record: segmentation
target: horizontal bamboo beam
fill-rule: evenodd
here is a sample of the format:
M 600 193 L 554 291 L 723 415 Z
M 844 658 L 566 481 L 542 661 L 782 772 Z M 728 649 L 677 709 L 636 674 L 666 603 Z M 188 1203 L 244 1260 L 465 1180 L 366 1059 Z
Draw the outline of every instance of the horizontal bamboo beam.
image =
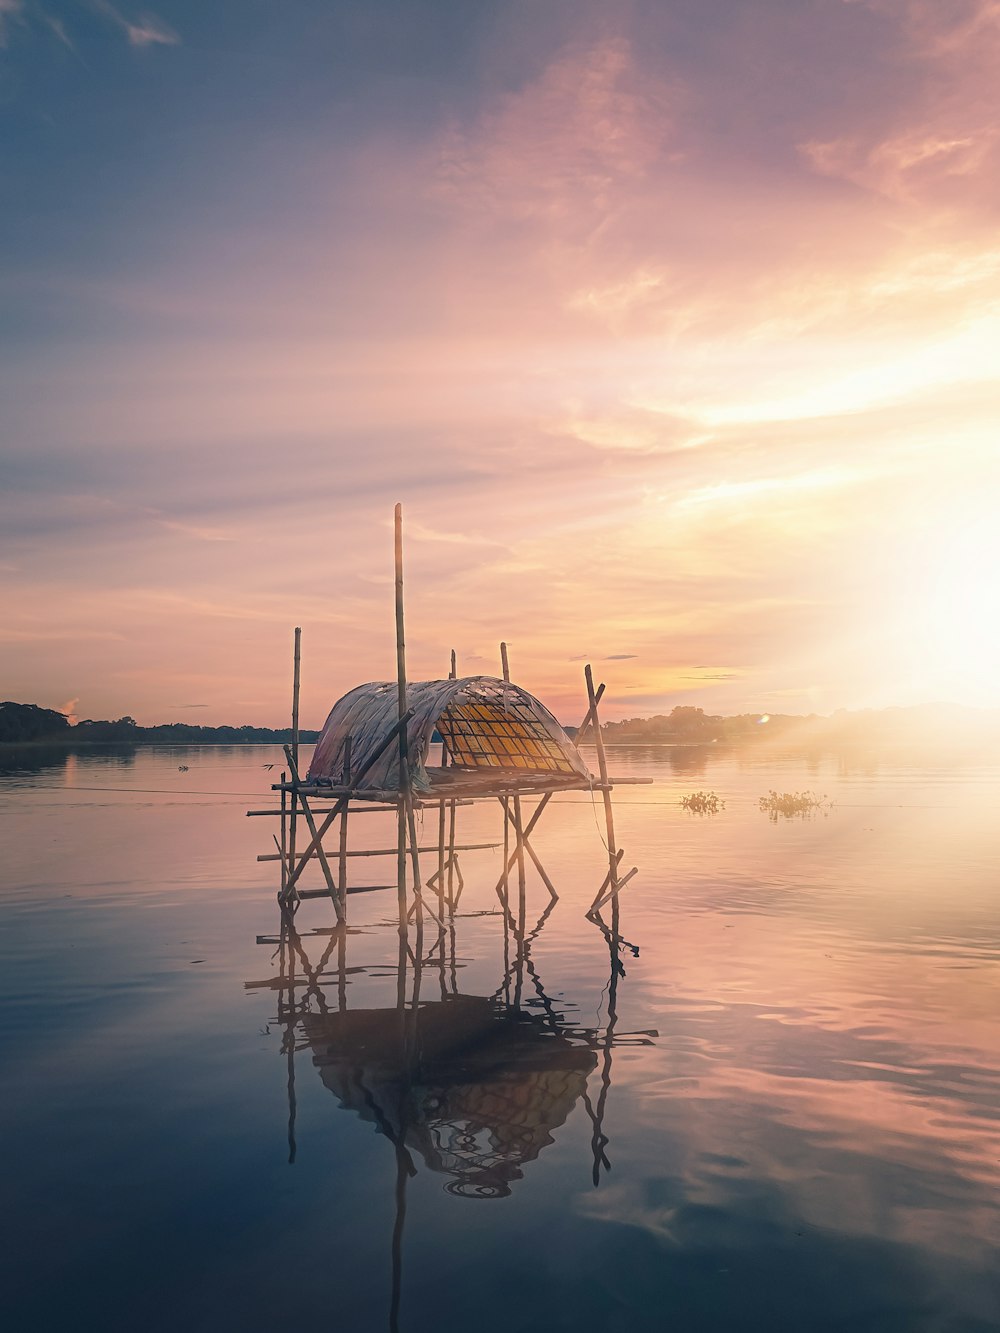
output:
M 348 857 L 371 857 L 397 855 L 397 848 L 346 851 L 344 855 Z M 488 843 L 468 844 L 456 846 L 455 851 L 488 850 L 495 850 L 500 843 Z M 258 855 L 257 862 L 277 861 L 281 859 L 280 854 L 276 853 Z M 437 850 L 437 844 L 418 848 L 418 852 L 429 852 Z M 305 855 L 296 855 L 296 860 L 310 859 Z
M 387 804 L 373 804 L 364 799 L 358 807 L 352 803 L 350 811 L 351 815 L 363 813 L 396 814 L 398 802 Z M 280 808 L 251 810 L 245 812 L 247 817 L 269 816 L 278 817 L 283 813 Z M 430 809 L 440 806 L 441 797 L 415 803 L 415 809 Z M 334 807 L 320 808 L 312 807 L 313 816 L 327 815 L 333 813 Z M 474 803 L 469 800 L 458 800 L 454 802 L 457 806 L 466 806 Z
M 349 895 L 397 888 L 396 884 L 384 885 L 368 885 L 348 887 L 346 891 Z M 327 889 L 323 889 L 305 889 L 297 890 L 297 895 L 300 899 L 328 897 Z

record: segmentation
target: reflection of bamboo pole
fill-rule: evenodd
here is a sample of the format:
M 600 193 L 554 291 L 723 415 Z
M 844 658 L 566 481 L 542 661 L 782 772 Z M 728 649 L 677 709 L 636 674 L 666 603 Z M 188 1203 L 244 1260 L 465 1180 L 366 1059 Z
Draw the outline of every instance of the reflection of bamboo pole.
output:
M 610 1141 L 604 1131 L 604 1119 L 611 1082 L 614 1033 L 617 1022 L 616 997 L 621 965 L 618 952 L 619 939 L 617 930 L 613 927 L 608 939 L 611 965 L 608 993 L 608 1017 L 603 1040 L 603 1056 L 601 1074 L 601 1087 L 594 1114 L 592 1146 L 594 1155 L 593 1182 L 596 1188 L 600 1183 L 600 1172 L 602 1164 L 608 1171 L 611 1165 L 604 1150 Z M 617 923 L 618 899 L 616 894 L 613 899 L 613 920 Z
M 286 1008 L 287 1019 L 284 1036 L 287 1071 L 286 1085 L 288 1105 L 287 1138 L 289 1150 L 288 1163 L 294 1164 L 296 1156 L 296 1146 L 295 1129 L 297 1106 L 295 1084 L 294 1056 L 295 1042 L 294 1028 L 295 1024 L 295 1005 L 294 952 L 290 946 L 289 935 L 292 928 L 289 920 L 283 913 L 281 931 L 283 947 L 279 954 L 279 968 L 287 960 L 288 1001 Z
M 389 1321 L 389 1333 L 398 1333 L 402 1275 L 402 1244 L 406 1210 L 406 1186 L 410 1161 L 404 1142 L 405 1120 L 401 1125 L 394 1144 L 396 1162 L 395 1211 L 391 1250 L 391 1287 Z

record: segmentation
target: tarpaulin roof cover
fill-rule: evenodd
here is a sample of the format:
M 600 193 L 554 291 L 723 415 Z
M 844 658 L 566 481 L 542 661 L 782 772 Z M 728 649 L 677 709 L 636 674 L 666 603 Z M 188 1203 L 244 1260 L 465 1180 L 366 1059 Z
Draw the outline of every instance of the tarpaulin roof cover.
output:
M 428 792 L 433 784 L 426 767 L 426 758 L 435 728 L 442 736 L 453 767 L 448 771 L 509 772 L 590 781 L 589 773 L 577 749 L 553 716 L 538 700 L 517 685 L 484 675 L 453 680 L 417 682 L 407 685 L 407 706 L 414 711 L 407 725 L 408 756 L 413 789 Z M 317 742 L 307 780 L 343 784 L 345 740 L 351 737 L 350 769 L 356 775 L 390 732 L 398 718 L 397 685 L 393 682 L 373 682 L 356 687 L 334 705 Z M 398 746 L 391 744 L 363 777 L 358 792 L 399 789 Z

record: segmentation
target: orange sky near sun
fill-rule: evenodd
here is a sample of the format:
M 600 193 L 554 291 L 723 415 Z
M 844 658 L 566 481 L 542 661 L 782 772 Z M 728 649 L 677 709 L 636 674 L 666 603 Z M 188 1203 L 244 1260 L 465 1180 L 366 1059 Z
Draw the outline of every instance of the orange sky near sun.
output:
M 402 500 L 406 520 L 408 659 L 412 679 L 444 674 L 454 646 L 462 673 L 498 672 L 498 640 L 510 642 L 513 675 L 571 723 L 583 712 L 582 661 L 608 682 L 608 717 L 635 716 L 693 702 L 712 711 L 805 712 L 945 700 L 1000 706 L 996 524 L 1000 249 L 998 211 L 1000 5 L 855 0 L 842 22 L 877 23 L 891 77 L 878 99 L 838 103 L 799 122 L 794 103 L 762 127 L 759 155 L 726 151 L 727 131 L 753 103 L 748 84 L 725 93 L 705 70 L 651 57 L 627 26 L 584 25 L 431 124 L 364 129 L 334 151 L 310 135 L 265 139 L 248 171 L 283 160 L 283 186 L 265 210 L 203 209 L 183 201 L 157 243 L 95 282 L 57 270 L 44 281 L 113 312 L 107 328 L 42 349 L 31 340 L 7 356 L 2 375 L 12 435 L 33 459 L 52 458 L 46 487 L 8 493 L 0 573 L 4 696 L 54 707 L 74 698 L 80 716 L 282 725 L 287 714 L 292 626 L 304 626 L 303 724 L 317 727 L 340 692 L 393 672 L 391 505 Z M 798 98 L 822 59 L 799 30 Z M 779 79 L 787 56 L 776 28 L 769 77 Z

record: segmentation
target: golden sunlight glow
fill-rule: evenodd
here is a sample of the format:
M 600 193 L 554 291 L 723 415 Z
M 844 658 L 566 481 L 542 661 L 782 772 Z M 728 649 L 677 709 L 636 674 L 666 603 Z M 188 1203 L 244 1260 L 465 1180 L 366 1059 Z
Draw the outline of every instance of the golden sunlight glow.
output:
M 956 680 L 969 702 L 984 702 L 994 696 L 1000 674 L 1000 565 L 1000 530 L 994 520 L 981 519 L 963 530 L 955 530 L 942 540 L 930 538 L 923 569 L 916 569 L 913 586 L 897 590 L 902 604 L 909 607 L 917 668 L 925 676 L 929 687 L 953 693 Z

